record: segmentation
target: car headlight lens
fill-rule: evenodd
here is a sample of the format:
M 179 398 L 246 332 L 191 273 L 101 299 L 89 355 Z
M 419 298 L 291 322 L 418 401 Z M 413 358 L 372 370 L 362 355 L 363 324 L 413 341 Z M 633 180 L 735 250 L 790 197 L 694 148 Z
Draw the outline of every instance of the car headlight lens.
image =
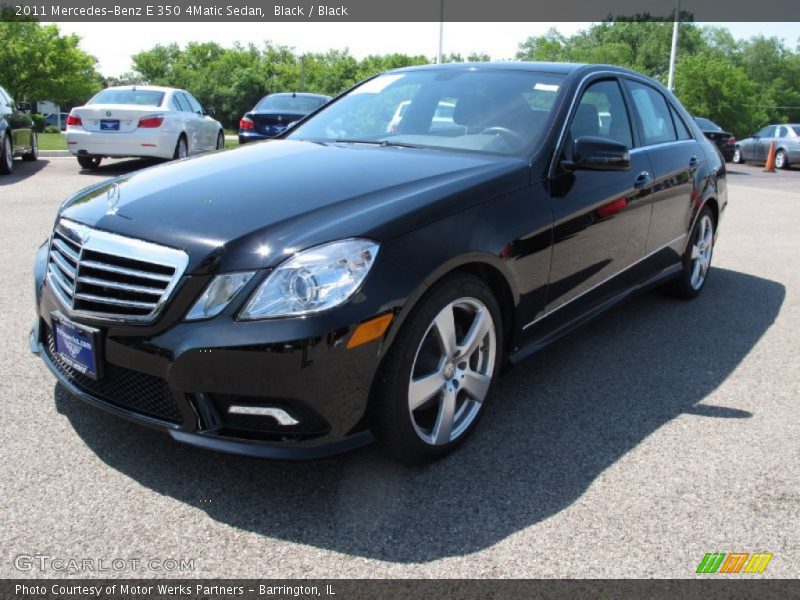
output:
M 241 319 L 250 320 L 277 317 L 300 316 L 324 311 L 343 304 L 357 291 L 374 263 L 379 247 L 378 243 L 363 239 L 347 239 L 314 247 L 299 253 L 277 267 L 257 289 L 240 315 Z
M 209 318 L 215 316 L 221 312 L 254 275 L 256 272 L 241 272 L 219 275 L 215 277 L 189 311 L 186 316 L 186 320 L 193 320 Z

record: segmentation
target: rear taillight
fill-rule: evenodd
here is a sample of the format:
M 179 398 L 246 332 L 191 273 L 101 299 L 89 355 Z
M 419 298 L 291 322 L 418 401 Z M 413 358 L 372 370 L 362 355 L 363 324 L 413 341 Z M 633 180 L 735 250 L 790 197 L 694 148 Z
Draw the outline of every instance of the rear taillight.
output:
M 66 124 L 69 126 L 82 126 L 82 122 L 80 118 L 71 114 L 70 113 L 67 117 Z
M 164 119 L 163 115 L 153 115 L 151 116 L 143 117 L 139 119 L 138 126 L 140 128 L 156 128 L 161 126 Z
M 240 120 L 239 127 L 240 130 L 250 130 L 254 129 L 254 123 L 249 117 L 245 116 Z
M 726 143 L 727 146 L 734 146 L 735 144 L 735 140 L 734 136 L 730 136 L 727 140 Z

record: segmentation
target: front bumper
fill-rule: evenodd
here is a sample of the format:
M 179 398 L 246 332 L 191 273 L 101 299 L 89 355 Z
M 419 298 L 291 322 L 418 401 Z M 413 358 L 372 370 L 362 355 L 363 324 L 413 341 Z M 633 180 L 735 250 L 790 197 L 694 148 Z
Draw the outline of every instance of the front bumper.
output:
M 47 252 L 44 246 L 36 260 L 37 318 L 30 336 L 30 349 L 39 355 L 58 380 L 72 395 L 108 412 L 166 432 L 178 441 L 213 450 L 251 456 L 286 459 L 310 459 L 343 452 L 371 442 L 372 435 L 367 426 L 366 413 L 371 384 L 378 367 L 382 340 L 348 350 L 347 342 L 355 327 L 332 323 L 330 314 L 326 318 L 255 322 L 239 322 L 225 314 L 207 321 L 185 322 L 180 319 L 205 283 L 185 281 L 159 322 L 169 325 L 137 326 L 70 319 L 100 329 L 102 341 L 98 352 L 105 370 L 102 378 L 95 381 L 69 368 L 54 350 L 52 313 L 65 311 L 43 280 Z M 291 415 L 298 424 L 282 425 L 274 417 L 232 414 L 230 406 L 275 407 Z

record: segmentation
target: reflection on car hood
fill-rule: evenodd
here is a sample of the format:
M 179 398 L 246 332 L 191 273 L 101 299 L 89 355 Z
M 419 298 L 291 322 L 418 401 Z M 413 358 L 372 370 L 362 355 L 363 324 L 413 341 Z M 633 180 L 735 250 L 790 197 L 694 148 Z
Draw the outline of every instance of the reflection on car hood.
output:
M 353 145 L 326 145 L 308 142 L 282 140 L 262 143 L 150 168 L 93 186 L 69 199 L 62 207 L 62 216 L 98 228 L 186 250 L 190 256 L 189 271 L 232 270 L 271 266 L 283 260 L 286 253 L 331 240 L 361 236 L 384 241 L 528 183 L 528 162 L 521 159 L 463 153 Z

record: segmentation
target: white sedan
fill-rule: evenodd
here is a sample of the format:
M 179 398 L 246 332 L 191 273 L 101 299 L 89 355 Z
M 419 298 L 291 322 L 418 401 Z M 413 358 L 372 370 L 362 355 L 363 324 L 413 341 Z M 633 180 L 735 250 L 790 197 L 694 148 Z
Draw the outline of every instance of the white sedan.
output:
M 224 147 L 224 133 L 222 125 L 208 114 L 194 97 L 186 91 L 170 88 L 150 86 L 122 86 L 103 89 L 83 106 L 74 108 L 68 116 L 66 134 L 68 148 L 83 168 L 96 168 L 104 157 L 137 157 L 182 158 L 195 154 Z

